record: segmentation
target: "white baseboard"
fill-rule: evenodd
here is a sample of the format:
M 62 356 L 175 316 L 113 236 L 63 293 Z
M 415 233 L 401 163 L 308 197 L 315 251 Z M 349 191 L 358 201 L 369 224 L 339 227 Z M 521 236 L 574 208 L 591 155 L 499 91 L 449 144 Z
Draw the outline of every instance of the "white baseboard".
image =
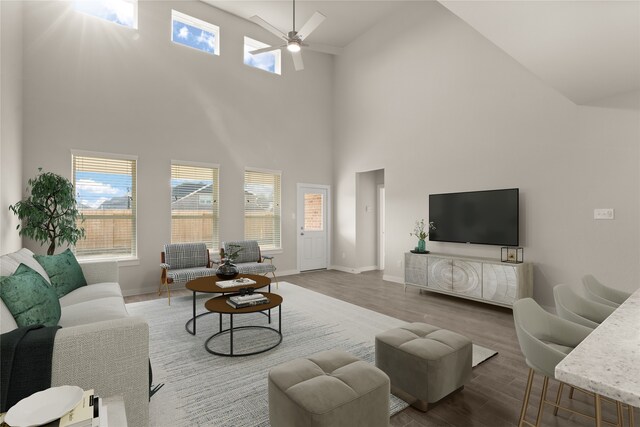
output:
M 347 267 L 337 265 L 334 265 L 330 266 L 330 269 L 354 274 L 358 274 L 361 272 L 360 270 L 355 268 Z
M 362 272 L 369 271 L 379 270 L 378 266 L 366 266 L 368 267 L 363 267 L 359 269 L 361 273 Z
M 388 275 L 383 275 L 383 280 L 386 281 L 402 284 L 404 285 L 404 279 L 405 278 L 396 276 Z

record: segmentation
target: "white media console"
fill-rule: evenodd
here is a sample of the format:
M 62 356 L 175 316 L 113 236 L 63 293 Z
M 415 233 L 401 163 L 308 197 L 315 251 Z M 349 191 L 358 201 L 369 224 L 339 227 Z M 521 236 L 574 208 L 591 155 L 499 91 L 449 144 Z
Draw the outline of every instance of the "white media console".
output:
M 483 302 L 507 307 L 511 307 L 516 300 L 533 296 L 533 282 L 532 265 L 528 263 L 511 264 L 488 258 L 468 257 L 434 253 L 424 254 L 416 254 L 408 252 L 405 256 L 405 291 L 407 286 L 414 286 L 429 291 L 438 292 Z

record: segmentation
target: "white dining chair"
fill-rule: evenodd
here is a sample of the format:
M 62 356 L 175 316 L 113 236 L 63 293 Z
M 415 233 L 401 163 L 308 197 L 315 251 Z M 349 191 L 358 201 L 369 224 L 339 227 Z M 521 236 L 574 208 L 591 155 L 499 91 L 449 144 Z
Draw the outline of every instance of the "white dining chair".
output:
M 567 285 L 560 284 L 554 287 L 554 297 L 556 310 L 559 317 L 594 329 L 608 317 L 616 308 L 589 300 L 577 294 Z
M 527 364 L 530 368 L 518 426 L 527 425 L 533 427 L 540 426 L 544 411 L 545 404 L 554 407 L 554 415 L 561 409 L 595 420 L 594 416 L 582 413 L 560 405 L 564 383 L 560 382 L 555 401 L 547 400 L 547 395 L 549 379 L 555 379 L 555 368 L 558 363 L 585 338 L 592 332 L 591 328 L 563 319 L 545 311 L 532 298 L 525 298 L 515 302 L 513 306 L 513 315 L 518 341 Z M 539 406 L 534 423 L 527 421 L 526 418 L 534 377 L 536 373 L 544 376 Z M 618 420 L 622 420 L 622 406 L 616 402 Z
M 587 297 L 592 300 L 599 303 L 612 306 L 612 307 L 616 308 L 632 295 L 631 294 L 623 291 L 606 286 L 599 281 L 592 275 L 588 274 L 583 277 L 582 281 Z

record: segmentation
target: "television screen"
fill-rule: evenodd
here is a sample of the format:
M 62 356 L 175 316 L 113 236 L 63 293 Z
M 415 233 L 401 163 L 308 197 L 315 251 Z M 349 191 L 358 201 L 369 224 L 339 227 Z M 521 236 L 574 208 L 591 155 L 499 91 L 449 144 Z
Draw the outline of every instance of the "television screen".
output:
M 430 232 L 429 241 L 469 243 L 508 246 L 519 246 L 519 189 L 510 189 L 467 192 L 429 195 L 429 221 L 433 222 L 436 228 Z

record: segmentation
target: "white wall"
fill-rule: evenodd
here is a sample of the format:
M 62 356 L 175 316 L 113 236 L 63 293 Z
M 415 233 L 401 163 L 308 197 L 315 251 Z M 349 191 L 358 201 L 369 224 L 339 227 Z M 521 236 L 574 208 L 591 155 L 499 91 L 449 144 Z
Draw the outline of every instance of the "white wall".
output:
M 22 243 L 16 228 L 19 222 L 14 214 L 9 211 L 8 206 L 13 204 L 22 199 L 22 57 L 22 24 L 23 7 L 21 1 L 1 1 L 0 7 L 0 137 L 0 255 L 20 249 Z
M 283 54 L 283 76 L 276 76 L 242 64 L 244 35 L 276 44 L 275 38 L 259 27 L 200 2 L 141 1 L 139 5 L 139 31 L 131 30 L 73 12 L 68 2 L 28 2 L 25 6 L 25 117 L 24 181 L 36 173 L 38 167 L 70 177 L 72 149 L 138 155 L 138 248 L 140 265 L 120 268 L 122 290 L 129 294 L 158 288 L 161 245 L 170 241 L 170 163 L 172 159 L 220 164 L 220 240 L 243 239 L 243 173 L 246 166 L 282 170 L 282 198 L 283 252 L 274 258 L 280 272 L 296 269 L 295 220 L 297 182 L 331 183 L 332 75 L 333 59 L 327 55 L 305 52 L 305 71 L 295 73 L 289 55 Z M 216 57 L 172 43 L 170 39 L 170 13 L 172 8 L 221 26 L 221 55 Z
M 639 165 L 640 113 L 634 109 L 578 107 L 545 84 L 437 2 L 412 3 L 353 42 L 336 61 L 335 88 L 334 194 L 337 213 L 333 255 L 346 254 L 341 265 L 357 266 L 356 240 L 351 230 L 356 230 L 356 172 L 383 168 L 385 172 L 386 204 L 386 278 L 403 280 L 402 255 L 417 243 L 409 234 L 416 219 L 428 217 L 428 194 L 435 193 L 518 187 L 521 192 L 521 244 L 525 249 L 525 260 L 534 263 L 535 298 L 545 305 L 553 305 L 552 287 L 560 282 L 578 286 L 580 277 L 590 271 L 606 283 L 628 290 L 637 288 L 640 281 Z M 428 249 L 438 252 L 500 258 L 500 247 L 428 242 Z M 593 221 L 593 208 L 616 208 L 615 221 Z

